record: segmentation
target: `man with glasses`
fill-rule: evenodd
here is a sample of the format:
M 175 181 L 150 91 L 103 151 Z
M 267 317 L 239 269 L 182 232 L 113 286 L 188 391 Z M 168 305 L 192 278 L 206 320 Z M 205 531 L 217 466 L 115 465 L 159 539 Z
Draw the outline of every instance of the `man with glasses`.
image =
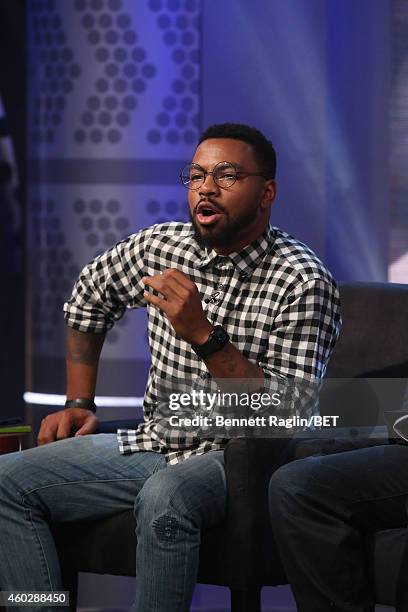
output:
M 44 418 L 39 435 L 40 447 L 0 458 L 0 522 L 2 541 L 0 556 L 0 582 L 3 589 L 54 590 L 62 589 L 59 564 L 47 521 L 101 518 L 134 507 L 137 525 L 137 582 L 135 608 L 138 612 L 181 612 L 189 609 L 197 574 L 200 530 L 219 524 L 225 519 L 226 493 L 223 452 L 227 439 L 170 426 L 159 407 L 160 387 L 164 380 L 249 380 L 254 388 L 265 388 L 275 380 L 296 379 L 320 381 L 340 328 L 338 292 L 331 275 L 310 249 L 283 231 L 269 226 L 270 207 L 276 195 L 274 146 L 257 130 L 242 124 L 211 125 L 202 135 L 192 161 L 181 171 L 181 183 L 187 188 L 191 223 L 174 222 L 155 225 L 125 239 L 84 268 L 64 309 L 68 330 L 67 357 L 67 401 L 65 409 Z M 117 435 L 92 435 L 97 426 L 94 397 L 98 362 L 105 335 L 128 308 L 147 307 L 152 362 L 144 400 L 144 420 L 135 431 L 120 430 Z M 75 438 L 69 438 L 71 428 L 78 429 Z

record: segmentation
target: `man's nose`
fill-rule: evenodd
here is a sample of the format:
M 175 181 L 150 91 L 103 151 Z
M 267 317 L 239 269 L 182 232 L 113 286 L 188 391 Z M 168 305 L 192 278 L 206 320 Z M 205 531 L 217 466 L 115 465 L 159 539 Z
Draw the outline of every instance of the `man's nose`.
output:
M 204 179 L 204 181 L 199 190 L 199 193 L 207 194 L 211 193 L 215 193 L 219 191 L 219 187 L 215 181 L 214 182 L 213 174 L 211 173 L 207 173 Z

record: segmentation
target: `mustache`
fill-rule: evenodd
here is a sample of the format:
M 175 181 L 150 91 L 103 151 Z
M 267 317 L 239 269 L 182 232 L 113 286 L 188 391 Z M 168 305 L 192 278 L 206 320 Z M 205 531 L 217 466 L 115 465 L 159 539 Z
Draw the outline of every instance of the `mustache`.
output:
M 212 205 L 216 210 L 225 214 L 226 212 L 224 208 L 217 202 L 214 200 L 210 198 L 201 198 L 194 208 L 194 212 L 196 215 L 198 206 L 203 203 L 208 203 Z

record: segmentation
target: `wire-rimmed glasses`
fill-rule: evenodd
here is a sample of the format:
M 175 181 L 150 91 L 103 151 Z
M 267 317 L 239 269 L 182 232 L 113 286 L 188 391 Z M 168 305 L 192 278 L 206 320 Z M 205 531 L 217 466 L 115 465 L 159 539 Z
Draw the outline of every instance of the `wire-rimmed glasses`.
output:
M 205 182 L 207 175 L 212 175 L 215 183 L 222 188 L 229 188 L 238 180 L 247 176 L 261 176 L 266 179 L 268 178 L 263 173 L 255 172 L 247 172 L 239 170 L 236 167 L 232 162 L 223 161 L 216 164 L 212 171 L 207 171 L 197 164 L 187 164 L 180 173 L 180 178 L 184 186 L 190 190 L 198 190 Z

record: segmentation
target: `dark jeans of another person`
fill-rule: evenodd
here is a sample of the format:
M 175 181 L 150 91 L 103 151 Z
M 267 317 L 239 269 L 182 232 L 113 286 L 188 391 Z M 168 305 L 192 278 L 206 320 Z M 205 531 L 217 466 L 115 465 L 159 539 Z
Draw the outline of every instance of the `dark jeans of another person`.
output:
M 271 478 L 269 490 L 270 514 L 274 533 L 285 569 L 298 606 L 298 612 L 374 612 L 374 587 L 368 561 L 366 537 L 376 531 L 407 526 L 408 464 L 408 445 L 392 444 L 323 456 L 311 457 L 295 461 L 280 468 Z M 396 608 L 399 612 L 407 612 L 405 604 Z

